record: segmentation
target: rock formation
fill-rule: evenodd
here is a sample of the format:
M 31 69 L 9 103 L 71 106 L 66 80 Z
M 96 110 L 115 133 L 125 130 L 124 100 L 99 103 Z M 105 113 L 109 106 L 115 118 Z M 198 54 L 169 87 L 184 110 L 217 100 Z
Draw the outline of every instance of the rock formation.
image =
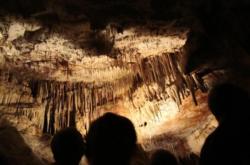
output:
M 246 1 L 235 2 L 213 1 L 188 1 L 138 0 L 134 1 L 126 0 L 117 1 L 81 0 L 52 0 L 30 1 L 11 0 L 3 3 L 0 10 L 0 116 L 11 115 L 15 118 L 25 116 L 43 133 L 54 134 L 57 130 L 69 126 L 77 126 L 84 135 L 88 129 L 90 122 L 106 111 L 111 111 L 129 116 L 136 126 L 139 133 L 144 139 L 146 135 L 145 127 L 152 128 L 151 125 L 164 118 L 168 107 L 177 111 L 187 109 L 195 105 L 203 108 L 205 94 L 215 82 L 225 79 L 247 86 L 249 73 L 249 48 L 247 47 L 249 32 L 248 24 L 244 24 L 249 16 L 247 9 L 249 5 Z M 245 11 L 244 17 L 238 10 Z M 192 104 L 186 103 L 188 99 Z

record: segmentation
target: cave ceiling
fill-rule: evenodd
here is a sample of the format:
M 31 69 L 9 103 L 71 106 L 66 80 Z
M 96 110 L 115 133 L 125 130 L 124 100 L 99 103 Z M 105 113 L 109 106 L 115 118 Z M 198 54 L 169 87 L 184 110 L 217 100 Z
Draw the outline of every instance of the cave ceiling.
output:
M 1 109 L 10 109 L 16 115 L 25 115 L 36 122 L 43 132 L 53 134 L 56 130 L 68 126 L 77 126 L 86 131 L 90 122 L 106 110 L 119 111 L 128 115 L 140 116 L 134 118 L 139 126 L 144 119 L 154 121 L 162 115 L 162 108 L 172 101 L 169 106 L 178 109 L 186 98 L 191 97 L 193 105 L 197 105 L 196 91 L 200 91 L 206 93 L 215 80 L 219 80 L 233 72 L 240 75 L 249 76 L 249 62 L 247 41 L 248 31 L 247 25 L 242 23 L 249 17 L 245 16 L 238 19 L 237 5 L 228 2 L 225 12 L 221 12 L 222 6 L 211 1 L 200 1 L 196 3 L 189 1 L 164 1 L 160 0 L 150 1 L 139 0 L 135 1 L 126 0 L 120 1 L 78 0 L 24 1 L 16 0 L 4 1 L 0 9 L 0 99 Z M 241 24 L 244 31 L 238 30 Z M 230 20 L 226 14 L 231 14 Z M 245 6 L 248 2 L 242 2 Z M 213 5 L 219 8 L 214 9 Z M 232 10 L 231 6 L 236 6 Z

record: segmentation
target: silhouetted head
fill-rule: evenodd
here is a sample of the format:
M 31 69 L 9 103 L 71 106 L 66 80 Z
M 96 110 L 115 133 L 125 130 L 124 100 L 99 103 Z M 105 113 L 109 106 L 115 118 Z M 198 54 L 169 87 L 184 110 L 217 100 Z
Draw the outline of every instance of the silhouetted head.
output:
M 175 156 L 168 151 L 164 150 L 160 149 L 162 150 L 158 150 L 154 153 L 153 154 L 151 158 L 151 162 L 150 165 L 176 165 L 178 164 L 176 159 Z
M 246 108 L 245 108 L 249 102 L 249 97 L 248 92 L 244 90 L 239 87 L 232 84 L 224 83 L 225 84 L 220 84 L 216 86 L 210 91 L 208 99 L 209 108 L 219 122 L 220 122 L 226 118 L 230 117 L 233 115 L 239 115 L 243 116 L 248 113 Z
M 2 154 L 0 149 L 0 165 L 9 165 L 8 161 L 6 157 L 3 153 Z
M 51 143 L 51 147 L 54 157 L 56 164 L 61 165 L 78 165 L 81 159 L 81 158 L 85 152 L 86 148 L 82 135 L 74 128 L 68 128 L 61 130 L 55 134 L 53 138 Z
M 130 165 L 149 165 L 150 160 L 149 157 L 148 153 L 144 150 L 141 144 L 137 144 L 137 146 L 134 153 L 133 153 L 130 163 Z
M 192 153 L 188 155 L 183 158 L 180 159 L 180 163 L 183 165 L 198 165 L 199 163 L 199 158 L 200 160 L 199 156 L 193 153 Z
M 86 155 L 90 164 L 91 165 L 105 165 L 103 164 L 112 165 L 128 165 L 132 155 L 136 147 L 136 142 L 137 140 L 135 128 L 130 120 L 124 117 L 114 114 L 110 113 L 106 113 L 101 117 L 94 121 L 91 125 L 88 133 L 86 138 L 87 144 L 87 151 Z

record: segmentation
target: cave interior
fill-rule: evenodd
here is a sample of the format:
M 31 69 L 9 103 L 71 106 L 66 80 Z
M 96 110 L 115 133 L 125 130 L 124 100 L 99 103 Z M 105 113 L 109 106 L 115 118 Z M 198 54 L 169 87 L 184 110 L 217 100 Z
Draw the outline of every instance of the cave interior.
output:
M 1 2 L 0 11 L 0 127 L 8 123 L 15 127 L 37 156 L 50 162 L 54 161 L 49 146 L 50 137 L 60 129 L 68 127 L 76 127 L 84 136 L 88 130 L 90 123 L 97 118 L 107 112 L 112 112 L 129 118 L 133 123 L 137 131 L 138 141 L 144 150 L 149 152 L 159 148 L 165 148 L 179 156 L 184 156 L 190 153 L 199 153 L 205 139 L 217 126 L 217 122 L 207 106 L 207 95 L 209 91 L 215 84 L 227 81 L 242 86 L 249 91 L 250 65 L 250 49 L 249 45 L 250 27 L 250 3 L 246 0 L 233 1 L 223 0 L 133 0 L 41 0 L 37 1 L 29 0 L 9 0 Z

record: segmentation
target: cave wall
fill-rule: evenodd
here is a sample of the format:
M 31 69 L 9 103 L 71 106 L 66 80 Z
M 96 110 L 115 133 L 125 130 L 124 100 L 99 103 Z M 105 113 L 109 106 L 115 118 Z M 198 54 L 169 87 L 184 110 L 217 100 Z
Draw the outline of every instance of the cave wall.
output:
M 149 130 L 157 126 L 157 121 L 164 120 L 168 117 L 162 107 L 171 107 L 168 103 L 173 101 L 173 105 L 179 112 L 185 112 L 185 109 L 197 109 L 191 107 L 196 104 L 198 108 L 197 115 L 204 108 L 203 104 L 206 100 L 199 102 L 199 98 L 205 94 L 214 84 L 223 81 L 229 81 L 249 89 L 249 50 L 248 43 L 249 37 L 248 12 L 249 2 L 242 0 L 237 2 L 220 0 L 201 1 L 166 1 L 158 0 L 144 1 L 140 0 L 134 1 L 127 0 L 121 1 L 94 1 L 82 0 L 78 1 L 58 0 L 49 1 L 12 0 L 3 2 L 0 8 L 0 97 L 1 117 L 12 116 L 17 119 L 26 118 L 42 133 L 54 134 L 57 130 L 69 126 L 77 126 L 85 135 L 90 122 L 105 112 L 110 111 L 128 116 L 134 123 L 139 134 L 144 137 L 148 135 Z M 201 140 L 211 131 L 215 124 L 206 128 L 207 123 L 213 123 L 215 119 L 202 118 L 196 122 L 203 123 L 204 129 L 199 128 L 200 132 L 192 134 L 203 134 Z M 165 131 L 158 131 L 161 135 L 152 141 L 160 143 Z M 204 116 L 211 118 L 210 114 L 204 112 Z M 185 143 L 192 143 L 196 140 L 191 140 Z M 192 103 L 187 105 L 187 100 Z M 148 126 L 144 126 L 146 120 Z M 193 124 L 189 127 L 195 128 Z
M 61 27 L 70 28 L 71 32 L 67 37 L 72 37 L 77 34 L 80 37 L 70 38 L 59 37 L 59 31 L 66 30 L 55 26 L 54 29 L 47 33 L 43 29 L 44 27 L 37 22 L 24 22 L 28 19 L 9 18 L 5 16 L 3 24 L 7 35 L 6 35 L 1 47 L 2 62 L 1 66 L 1 80 L 3 88 L 7 88 L 1 96 L 1 104 L 7 106 L 11 104 L 17 107 L 17 114 L 25 114 L 37 121 L 44 133 L 49 133 L 53 134 L 56 130 L 69 126 L 76 126 L 76 116 L 81 116 L 84 121 L 85 129 L 87 129 L 90 121 L 97 117 L 92 115 L 95 110 L 106 106 L 106 104 L 116 104 L 117 101 L 127 99 L 136 110 L 141 109 L 147 101 L 173 99 L 179 106 L 183 99 L 191 94 L 195 104 L 196 102 L 194 91 L 200 88 L 206 89 L 204 84 L 200 83 L 191 75 L 184 75 L 180 65 L 180 48 L 185 42 L 185 32 L 181 28 L 179 33 L 173 36 L 166 34 L 168 29 L 163 27 L 161 32 L 163 36 L 156 36 L 154 32 L 140 26 L 128 30 L 121 34 L 114 33 L 114 44 L 111 51 L 98 54 L 100 47 L 93 47 L 90 43 L 94 42 L 92 38 L 88 38 L 93 32 L 88 25 L 80 23 L 75 27 L 71 27 L 62 23 Z M 100 36 L 109 39 L 111 24 L 107 29 L 95 35 L 101 35 L 95 39 L 106 47 L 106 40 L 100 41 Z M 154 112 L 158 110 L 157 105 L 147 109 L 154 117 Z M 72 42 L 81 44 L 80 48 L 74 47 Z M 43 109 L 42 113 L 35 110 L 28 110 L 37 108 Z M 21 90 L 16 92 L 14 88 Z M 13 21 L 9 24 L 6 22 Z

